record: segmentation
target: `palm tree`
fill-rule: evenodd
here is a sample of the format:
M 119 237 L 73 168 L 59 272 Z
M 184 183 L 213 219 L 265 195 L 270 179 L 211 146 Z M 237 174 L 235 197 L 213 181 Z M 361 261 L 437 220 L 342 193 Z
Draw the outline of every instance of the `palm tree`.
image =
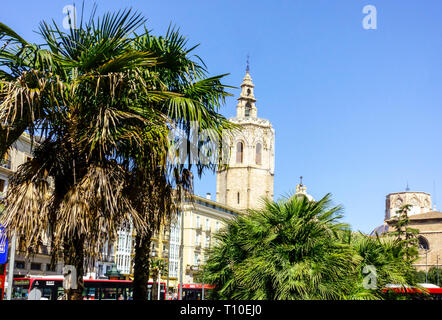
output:
M 412 262 L 406 259 L 406 248 L 404 243 L 392 237 L 373 238 L 359 233 L 353 233 L 346 224 L 340 222 L 340 206 L 330 207 L 330 193 L 317 202 L 308 200 L 304 195 L 298 194 L 292 197 L 275 202 L 265 200 L 261 210 L 253 210 L 226 222 L 226 228 L 215 236 L 220 242 L 210 250 L 207 263 L 204 267 L 204 279 L 215 286 L 212 298 L 219 299 L 264 299 L 268 300 L 329 299 L 382 299 L 387 296 L 380 290 L 388 284 L 415 285 Z M 368 283 L 368 271 L 374 271 L 375 283 Z
M 39 30 L 44 42 L 42 45 L 30 44 L 5 25 L 0 24 L 0 152 L 5 152 L 12 142 L 26 130 L 35 142 L 35 133 L 42 137 L 35 149 L 33 159 L 22 166 L 12 178 L 6 199 L 7 210 L 1 218 L 3 224 L 16 231 L 31 253 L 42 240 L 42 231 L 49 226 L 54 258 L 62 249 L 65 263 L 77 267 L 78 289 L 67 292 L 69 298 L 80 299 L 83 287 L 82 278 L 85 257 L 89 263 L 98 255 L 104 242 L 115 238 L 119 229 L 132 222 L 137 232 L 136 264 L 143 273 L 135 272 L 135 282 L 143 283 L 140 295 L 135 284 L 134 298 L 146 299 L 150 236 L 174 209 L 173 181 L 183 188 L 188 186 L 189 166 L 185 167 L 183 163 L 171 163 L 168 157 L 170 127 L 174 125 L 188 130 L 195 120 L 203 129 L 212 128 L 215 135 L 220 135 L 223 128 L 229 128 L 229 122 L 216 112 L 228 94 L 220 81 L 221 76 L 207 78 L 205 68 L 187 57 L 192 49 L 186 49 L 184 39 L 172 28 L 163 39 L 152 36 L 145 30 L 140 36 L 133 32 L 146 21 L 141 15 L 128 10 L 105 14 L 102 18 L 95 19 L 95 7 L 88 22 L 81 19 L 79 28 L 64 32 L 55 24 L 41 23 Z M 204 168 L 214 168 L 214 164 L 196 163 L 200 174 Z
M 152 290 L 152 300 L 157 300 L 158 294 L 158 290 L 162 290 L 158 286 L 158 279 L 160 276 L 166 276 L 168 273 L 168 266 L 167 262 L 163 259 L 159 258 L 152 258 L 150 261 L 150 273 L 152 276 L 153 283 Z
M 387 297 L 380 289 L 385 288 L 390 284 L 405 286 L 415 286 L 416 282 L 414 276 L 414 268 L 411 261 L 407 258 L 408 247 L 401 241 L 389 234 L 380 236 L 376 235 L 375 237 L 369 236 L 359 233 L 351 233 L 347 240 L 351 245 L 357 255 L 361 258 L 354 283 L 353 289 L 347 295 L 346 299 L 383 299 Z M 375 276 L 374 290 L 368 286 L 368 282 L 363 280 L 370 278 L 370 272 L 374 272 L 373 276 Z M 393 299 L 393 296 L 388 297 Z
M 358 264 L 358 260 L 350 246 L 339 240 L 339 233 L 347 229 L 346 225 L 338 222 L 340 207 L 330 207 L 330 194 L 317 202 L 309 201 L 304 195 L 297 195 L 288 199 L 281 200 L 275 203 L 265 200 L 262 210 L 251 210 L 247 213 L 227 222 L 227 227 L 217 235 L 220 243 L 211 250 L 205 270 L 205 279 L 216 286 L 215 293 L 217 298 L 226 299 L 264 299 L 268 300 L 315 299 L 339 299 L 349 289 L 347 278 L 352 276 Z

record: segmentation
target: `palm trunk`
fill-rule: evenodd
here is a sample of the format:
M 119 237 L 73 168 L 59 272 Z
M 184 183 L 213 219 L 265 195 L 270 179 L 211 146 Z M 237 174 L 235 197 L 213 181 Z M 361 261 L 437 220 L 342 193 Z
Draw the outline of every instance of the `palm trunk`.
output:
M 151 278 L 153 279 L 152 292 L 152 296 L 151 300 L 157 300 L 158 294 L 158 273 L 154 273 L 156 274 Z
M 83 300 L 84 281 L 83 283 L 84 267 L 84 236 L 80 237 L 76 236 L 71 240 L 65 241 L 64 254 L 64 259 L 65 265 L 72 265 L 76 268 L 77 280 L 77 289 L 68 289 L 64 291 L 67 297 L 67 300 Z
M 133 298 L 135 300 L 141 300 L 146 301 L 147 297 L 149 274 L 149 259 L 150 253 L 151 235 L 150 233 L 144 236 L 136 236 L 135 245 L 134 270 L 134 274 L 133 289 L 134 287 Z

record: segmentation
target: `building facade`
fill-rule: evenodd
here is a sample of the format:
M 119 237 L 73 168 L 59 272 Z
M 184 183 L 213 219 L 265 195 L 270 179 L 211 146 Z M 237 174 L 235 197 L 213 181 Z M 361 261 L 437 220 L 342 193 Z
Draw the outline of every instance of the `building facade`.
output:
M 202 265 L 207 261 L 207 250 L 216 243 L 213 236 L 225 226 L 225 221 L 239 214 L 239 210 L 211 200 L 210 197 L 202 198 L 204 197 L 194 196 L 193 201 L 190 201 L 185 204 L 182 218 L 183 222 L 183 283 L 188 284 L 197 282 L 197 277 Z M 179 280 L 180 264 L 178 263 L 173 264 L 174 269 L 170 270 L 172 274 L 176 274 L 178 278 L 172 280 L 172 286 L 177 287 Z M 179 259 L 179 246 L 175 246 L 174 256 Z M 176 231 L 180 227 L 176 225 Z
M 217 202 L 221 203 L 240 210 L 260 207 L 262 197 L 273 201 L 274 161 L 275 155 L 274 151 L 275 141 L 275 132 L 269 120 L 258 118 L 257 114 L 256 99 L 254 95 L 254 85 L 248 69 L 241 85 L 241 92 L 238 100 L 236 117 L 228 119 L 240 127 L 240 131 L 235 131 L 229 136 L 224 138 L 229 149 L 228 162 L 227 167 L 221 167 L 217 173 L 217 189 L 216 198 Z
M 418 271 L 428 271 L 430 267 L 435 267 L 439 266 L 439 260 L 442 256 L 442 213 L 436 211 L 436 207 L 432 207 L 432 202 L 431 195 L 427 193 L 410 191 L 408 189 L 402 192 L 391 193 L 386 196 L 386 203 L 384 225 L 377 227 L 372 234 L 378 233 L 379 234 L 395 231 L 394 224 L 399 215 L 398 211 L 405 205 L 411 205 L 407 214 L 409 218 L 409 227 L 419 230 L 418 241 L 419 239 L 419 258 L 414 265 Z
M 418 238 L 419 242 L 419 260 L 414 264 L 417 270 L 422 271 L 427 271 L 432 267 L 440 267 L 439 265 L 442 261 L 440 260 L 442 257 L 442 212 L 430 211 L 425 213 L 417 214 L 410 216 L 410 222 L 409 227 L 414 228 L 419 230 L 419 234 Z

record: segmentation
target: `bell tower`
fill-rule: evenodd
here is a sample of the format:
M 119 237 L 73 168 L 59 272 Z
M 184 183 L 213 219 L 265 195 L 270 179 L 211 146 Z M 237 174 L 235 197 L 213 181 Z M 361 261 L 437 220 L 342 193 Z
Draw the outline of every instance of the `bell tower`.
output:
M 273 199 L 274 163 L 274 138 L 275 132 L 269 120 L 258 118 L 257 115 L 256 99 L 254 95 L 254 86 L 250 73 L 249 66 L 247 65 L 246 73 L 242 83 L 240 95 L 238 99 L 236 117 L 228 119 L 232 122 L 240 126 L 240 130 L 235 132 L 228 137 L 227 143 L 230 154 L 228 157 L 228 166 L 217 171 L 217 189 L 216 198 L 217 202 L 223 203 L 239 210 L 256 209 L 261 206 L 261 198 Z

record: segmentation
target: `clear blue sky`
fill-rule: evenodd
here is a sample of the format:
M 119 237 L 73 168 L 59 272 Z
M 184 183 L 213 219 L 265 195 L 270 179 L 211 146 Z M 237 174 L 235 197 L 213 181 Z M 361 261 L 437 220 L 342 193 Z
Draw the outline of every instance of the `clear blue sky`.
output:
M 433 181 L 436 185 L 437 202 L 442 204 L 442 2 L 438 0 L 381 0 L 345 0 L 335 1 L 305 0 L 275 1 L 201 1 L 97 0 L 98 12 L 130 7 L 142 12 L 148 19 L 147 26 L 156 34 L 163 34 L 170 23 L 177 25 L 192 44 L 201 43 L 196 53 L 203 58 L 212 74 L 230 73 L 224 83 L 239 86 L 245 73 L 246 55 L 250 53 L 251 75 L 254 81 L 259 116 L 271 120 L 276 131 L 275 198 L 293 191 L 301 174 L 310 193 L 317 199 L 331 191 L 335 204 L 343 204 L 346 223 L 350 223 L 354 230 L 368 232 L 383 222 L 385 197 L 388 193 L 403 191 L 408 180 L 411 190 L 433 193 Z M 39 38 L 34 32 L 42 19 L 53 19 L 60 23 L 63 19 L 62 8 L 73 1 L 39 1 L 1 0 L 0 21 L 10 26 L 25 38 L 37 42 Z M 362 7 L 373 4 L 377 9 L 377 30 L 362 29 Z M 215 175 L 207 174 L 196 185 L 196 193 L 203 195 L 207 192 L 216 193 Z M 230 90 L 235 96 L 229 99 L 221 112 L 228 117 L 234 116 L 239 90 Z M 90 9 L 92 1 L 86 1 L 86 7 Z

